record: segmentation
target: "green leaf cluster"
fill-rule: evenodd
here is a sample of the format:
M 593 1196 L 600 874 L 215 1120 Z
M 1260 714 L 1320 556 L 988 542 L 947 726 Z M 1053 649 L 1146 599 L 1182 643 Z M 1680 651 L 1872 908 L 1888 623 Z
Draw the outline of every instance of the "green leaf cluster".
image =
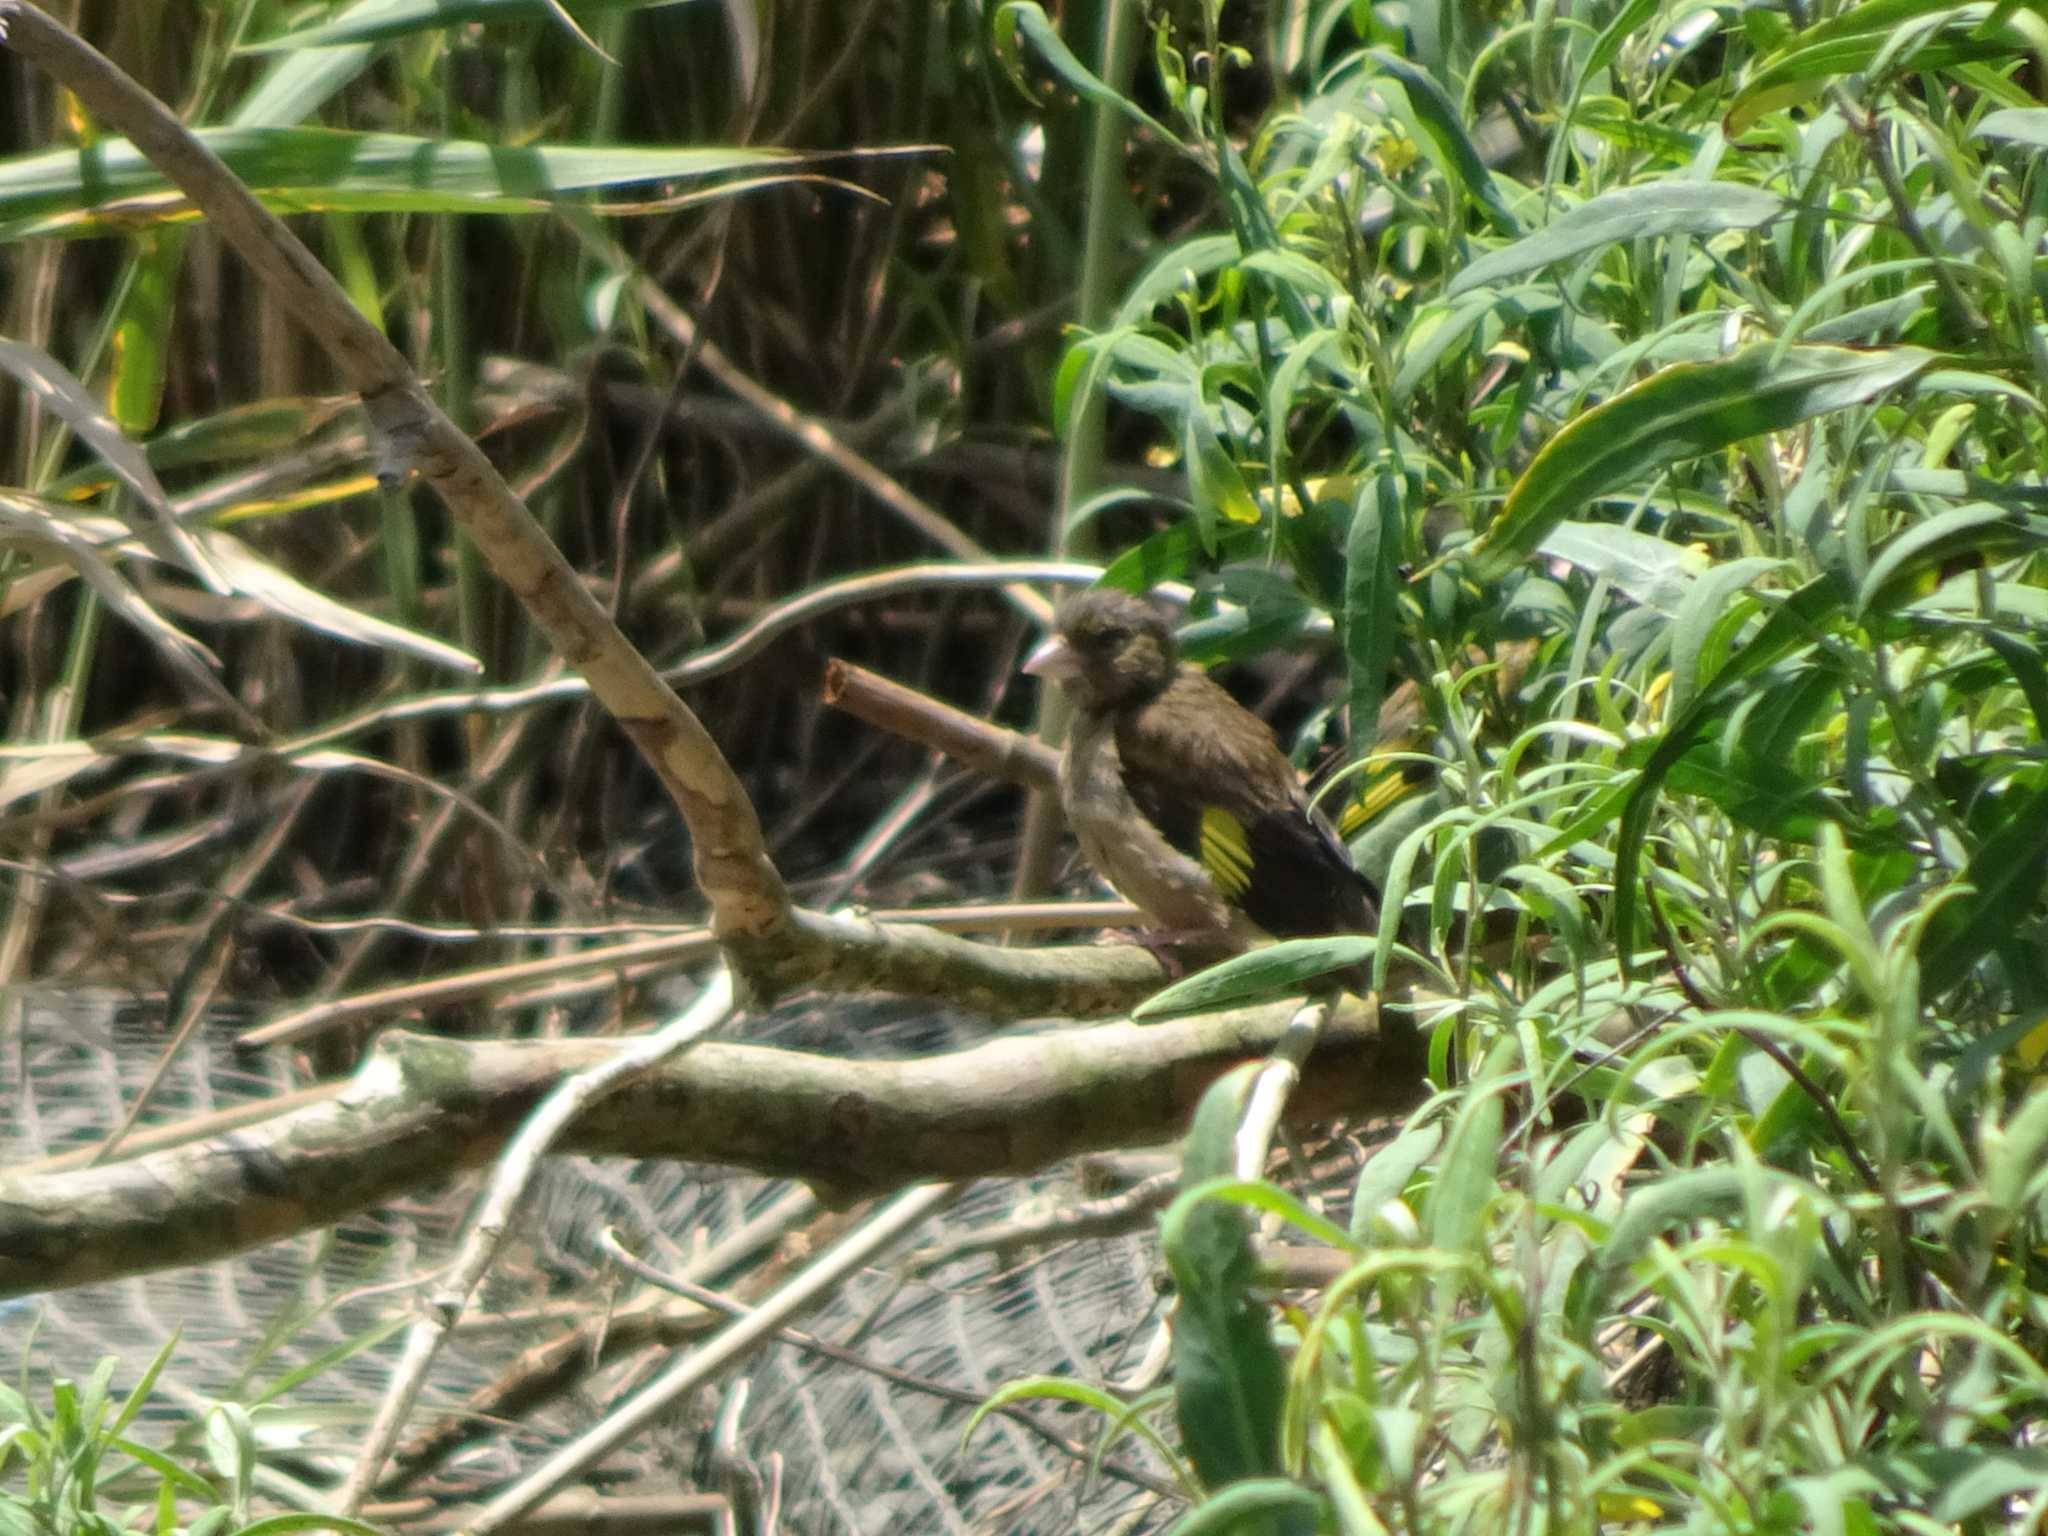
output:
M 352 1536 L 379 1536 L 375 1528 L 340 1516 L 300 1512 L 251 1516 L 251 1495 L 258 1464 L 257 1436 L 248 1410 L 237 1403 L 216 1403 L 205 1416 L 205 1459 L 220 1483 L 193 1469 L 184 1458 L 147 1445 L 134 1436 L 177 1341 L 174 1336 L 158 1352 L 123 1398 L 112 1391 L 120 1360 L 106 1356 L 87 1381 L 56 1380 L 48 1409 L 9 1385 L 0 1384 L 0 1532 L 13 1536 L 278 1536 L 288 1533 L 326 1531 Z

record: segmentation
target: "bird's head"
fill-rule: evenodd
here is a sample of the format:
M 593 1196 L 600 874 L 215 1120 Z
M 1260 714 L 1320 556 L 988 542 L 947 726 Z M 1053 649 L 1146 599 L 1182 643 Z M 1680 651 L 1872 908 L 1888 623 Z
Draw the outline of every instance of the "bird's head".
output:
M 1173 678 L 1178 665 L 1178 645 L 1167 617 L 1146 601 L 1116 589 L 1095 588 L 1075 595 L 1062 602 L 1055 615 L 1055 633 L 1029 656 L 1024 671 L 1062 683 L 1083 709 L 1113 709 L 1145 701 L 1161 692 Z

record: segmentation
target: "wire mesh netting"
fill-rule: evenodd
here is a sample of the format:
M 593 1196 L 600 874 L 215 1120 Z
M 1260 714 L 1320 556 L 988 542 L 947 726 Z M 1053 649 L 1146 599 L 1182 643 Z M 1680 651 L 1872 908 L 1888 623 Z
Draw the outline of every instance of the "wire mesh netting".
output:
M 1134 1441 L 1119 1444 L 1106 1471 L 1088 1466 L 1101 1418 L 1040 1403 L 1029 1410 L 1081 1456 L 998 1414 L 960 1444 L 974 1399 L 1027 1374 L 1111 1380 L 1132 1370 L 1156 1334 L 1161 1307 L 1149 1220 L 1131 1234 L 1028 1253 L 964 1258 L 915 1276 L 890 1263 L 861 1272 L 797 1326 L 897 1374 L 897 1379 L 779 1342 L 751 1357 L 739 1448 L 756 1467 L 779 1460 L 786 1531 L 1059 1532 L 1156 1529 L 1181 1507 L 1152 1491 L 1167 1469 Z M 339 1481 L 379 1399 L 414 1302 L 455 1247 L 480 1181 L 470 1177 L 337 1224 L 216 1262 L 0 1303 L 0 1373 L 44 1404 L 56 1377 L 84 1378 L 104 1356 L 120 1359 L 114 1387 L 122 1392 L 173 1338 L 171 1359 L 134 1433 L 144 1444 L 195 1444 L 205 1405 L 222 1398 L 254 1404 L 275 1487 L 325 1490 Z M 393 1516 L 424 1520 L 492 1493 L 617 1404 L 703 1329 L 686 1307 L 607 1266 L 597 1242 L 606 1229 L 661 1268 L 685 1267 L 790 1208 L 792 1186 L 723 1170 L 661 1162 L 562 1158 L 551 1161 L 467 1320 L 443 1351 L 380 1499 Z M 168 1044 L 158 1012 L 114 995 L 72 995 L 32 1005 L 23 1034 L 6 1044 L 8 1086 L 0 1106 L 0 1165 L 12 1167 L 97 1146 L 120 1121 Z M 246 1021 L 223 1015 L 185 1047 L 156 1091 L 144 1127 L 274 1098 L 297 1087 L 283 1056 L 235 1052 L 231 1032 Z M 957 1026 L 930 1013 L 835 1005 L 748 1022 L 746 1035 L 815 1048 L 829 1039 L 871 1055 L 944 1048 Z M 585 1479 L 604 1490 L 686 1489 L 703 1480 L 709 1431 L 730 1381 L 670 1414 Z M 843 1230 L 852 1216 L 806 1208 L 795 1224 L 769 1228 L 710 1278 L 736 1297 L 758 1296 Z M 977 1183 L 919 1243 L 937 1245 L 1037 1204 L 1081 1193 L 1077 1167 L 1022 1180 Z M 653 1313 L 672 1327 L 629 1327 Z

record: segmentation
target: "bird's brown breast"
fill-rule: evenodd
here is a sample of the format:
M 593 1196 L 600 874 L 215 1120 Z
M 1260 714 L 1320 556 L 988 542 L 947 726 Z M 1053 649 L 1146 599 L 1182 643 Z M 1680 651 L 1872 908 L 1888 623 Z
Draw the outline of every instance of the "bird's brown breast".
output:
M 1154 923 L 1184 934 L 1240 932 L 1243 925 L 1197 860 L 1173 845 L 1160 825 L 1134 800 L 1111 716 L 1083 714 L 1075 720 L 1061 764 L 1062 805 L 1088 862 Z

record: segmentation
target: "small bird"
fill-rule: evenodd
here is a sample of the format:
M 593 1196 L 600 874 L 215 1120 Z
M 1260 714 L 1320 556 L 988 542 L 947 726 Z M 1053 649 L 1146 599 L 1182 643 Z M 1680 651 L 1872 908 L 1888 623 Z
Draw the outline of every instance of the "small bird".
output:
M 1062 806 L 1088 860 L 1117 890 L 1175 938 L 1224 939 L 1237 948 L 1261 936 L 1290 937 L 1374 930 L 1378 918 L 1370 884 L 1356 869 L 1328 822 L 1308 804 L 1297 775 L 1269 728 L 1208 676 L 1180 661 L 1177 639 L 1166 617 L 1150 603 L 1121 591 L 1097 587 L 1068 598 L 1055 613 L 1055 633 L 1026 660 L 1025 672 L 1061 683 L 1077 708 L 1061 763 Z

